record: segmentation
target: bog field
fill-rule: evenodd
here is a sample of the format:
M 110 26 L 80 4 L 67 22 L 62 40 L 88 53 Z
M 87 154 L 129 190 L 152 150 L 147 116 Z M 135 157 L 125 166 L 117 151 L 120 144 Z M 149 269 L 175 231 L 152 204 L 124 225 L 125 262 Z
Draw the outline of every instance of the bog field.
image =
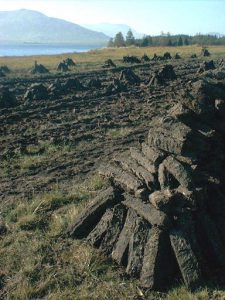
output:
M 0 66 L 7 66 L 8 70 L 2 68 L 0 75 L 0 242 L 0 299 L 15 300 L 37 299 L 54 300 L 104 300 L 160 300 L 225 300 L 224 282 L 225 212 L 224 187 L 225 179 L 223 174 L 225 146 L 223 139 L 225 132 L 225 124 L 223 120 L 225 92 L 225 47 L 215 46 L 206 47 L 211 55 L 203 57 L 202 46 L 183 46 L 179 47 L 113 48 L 96 50 L 85 53 L 66 54 L 50 56 L 0 57 Z M 187 248 L 181 249 L 177 246 L 175 233 L 169 235 L 172 244 L 173 256 L 176 261 L 171 283 L 164 287 L 165 278 L 160 277 L 161 272 L 166 273 L 167 261 L 162 256 L 162 245 L 158 246 L 154 258 L 150 252 L 153 273 L 143 270 L 142 257 L 146 257 L 147 232 L 153 228 L 167 233 L 176 226 L 194 240 L 187 243 Z M 108 207 L 98 215 L 98 225 L 80 239 L 76 238 L 76 221 L 84 210 L 90 209 L 90 202 L 112 187 L 119 191 L 123 200 L 118 209 L 122 211 L 123 217 L 115 219 L 115 207 Z M 117 248 L 125 221 L 132 209 L 137 212 L 139 223 L 129 235 L 137 234 L 137 243 L 128 241 L 119 261 L 115 261 L 113 251 Z M 160 201 L 150 198 L 151 205 L 160 215 L 156 217 L 146 215 L 140 205 L 146 205 L 149 195 L 160 191 Z M 173 220 L 168 228 L 158 222 L 162 214 Z M 184 260 L 183 255 L 189 246 L 194 256 Z M 183 140 L 193 146 L 186 156 Z M 130 195 L 139 201 L 136 207 L 129 203 Z M 152 160 L 146 147 L 157 149 Z M 165 190 L 173 194 L 173 212 L 168 202 L 172 199 Z M 180 218 L 190 225 L 191 233 L 181 223 Z M 194 280 L 189 280 L 190 271 L 196 276 Z M 183 200 L 182 208 L 175 197 Z M 199 215 L 209 218 L 203 222 Z M 160 244 L 161 236 L 153 244 Z M 152 168 L 147 167 L 150 160 Z M 151 225 L 145 225 L 147 219 Z

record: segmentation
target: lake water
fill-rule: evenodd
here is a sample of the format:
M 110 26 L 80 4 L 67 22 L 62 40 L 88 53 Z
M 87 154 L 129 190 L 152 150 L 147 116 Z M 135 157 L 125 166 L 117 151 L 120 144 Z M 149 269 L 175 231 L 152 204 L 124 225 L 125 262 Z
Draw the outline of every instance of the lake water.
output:
M 67 53 L 82 52 L 86 52 L 92 49 L 100 48 L 97 46 L 84 46 L 70 45 L 54 44 L 48 45 L 50 44 L 8 44 L 8 45 L 0 43 L 0 56 L 20 56 L 41 55 L 45 55 L 58 54 Z

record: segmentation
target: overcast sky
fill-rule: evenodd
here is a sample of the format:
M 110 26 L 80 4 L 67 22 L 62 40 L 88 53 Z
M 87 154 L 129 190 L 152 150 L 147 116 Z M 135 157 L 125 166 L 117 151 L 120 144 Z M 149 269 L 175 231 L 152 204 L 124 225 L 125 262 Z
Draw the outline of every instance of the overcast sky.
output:
M 44 13 L 49 16 L 60 18 L 79 24 L 89 24 L 106 22 L 111 23 L 127 24 L 142 33 L 151 34 L 160 34 L 161 31 L 168 32 L 173 34 L 178 33 L 195 34 L 199 32 L 204 33 L 211 33 L 213 32 L 225 34 L 225 0 L 0 0 L 0 11 L 21 9 L 22 8 L 37 10 Z

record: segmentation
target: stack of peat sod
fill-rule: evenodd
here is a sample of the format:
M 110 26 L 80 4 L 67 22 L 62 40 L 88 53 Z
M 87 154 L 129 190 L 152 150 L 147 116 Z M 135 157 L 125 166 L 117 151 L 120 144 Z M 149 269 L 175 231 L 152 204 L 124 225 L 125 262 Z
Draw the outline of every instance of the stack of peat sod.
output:
M 80 239 L 84 238 L 92 245 L 98 248 L 117 263 L 124 266 L 128 275 L 139 278 L 143 288 L 161 290 L 181 280 L 191 289 L 199 287 L 205 280 L 216 279 L 218 283 L 224 281 L 225 259 L 225 150 L 224 136 L 225 132 L 225 86 L 200 81 L 192 84 L 188 93 L 169 111 L 167 116 L 151 119 L 149 133 L 145 142 L 141 144 L 139 149 L 132 147 L 128 152 L 118 155 L 109 163 L 100 167 L 99 172 L 102 176 L 109 178 L 111 185 L 107 190 L 101 192 L 78 217 L 69 230 L 71 237 Z M 212 94 L 208 93 L 211 89 Z
M 65 61 L 63 61 L 59 63 L 57 67 L 57 71 L 66 72 L 70 71 L 70 70 L 68 66 Z
M 115 63 L 110 59 L 107 59 L 104 64 L 103 67 L 104 68 L 109 68 L 114 67 L 112 68 L 116 67 Z
M 176 74 L 172 65 L 164 65 L 160 70 L 156 71 L 150 79 L 148 84 L 149 86 L 156 85 L 161 85 L 165 83 L 166 81 L 171 80 L 175 80 L 177 78 Z
M 42 74 L 49 73 L 49 71 L 45 66 L 41 64 L 37 64 L 37 61 L 35 61 L 34 65 L 31 70 L 30 73 L 33 74 Z
M 131 55 L 127 55 L 129 56 L 124 56 L 123 58 L 123 62 L 126 63 L 141 63 L 141 61 L 137 56 Z

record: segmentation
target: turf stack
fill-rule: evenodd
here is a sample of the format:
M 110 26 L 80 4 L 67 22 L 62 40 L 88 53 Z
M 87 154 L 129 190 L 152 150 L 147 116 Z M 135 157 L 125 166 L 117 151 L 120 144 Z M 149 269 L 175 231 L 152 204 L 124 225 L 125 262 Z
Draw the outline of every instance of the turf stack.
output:
M 223 281 L 225 266 L 225 176 L 224 170 L 225 162 L 225 145 L 224 141 L 225 129 L 225 86 L 221 83 L 212 83 L 202 80 L 190 85 L 175 106 L 169 111 L 167 116 L 152 119 L 149 125 L 150 129 L 146 141 L 137 148 L 131 148 L 129 152 L 118 155 L 108 164 L 101 167 L 98 172 L 111 180 L 111 187 L 100 193 L 77 219 L 70 229 L 70 234 L 75 238 L 84 238 L 92 245 L 98 248 L 116 262 L 125 266 L 127 274 L 140 278 L 141 285 L 146 288 L 160 290 L 182 278 L 188 288 L 196 288 L 206 279 L 217 278 Z

